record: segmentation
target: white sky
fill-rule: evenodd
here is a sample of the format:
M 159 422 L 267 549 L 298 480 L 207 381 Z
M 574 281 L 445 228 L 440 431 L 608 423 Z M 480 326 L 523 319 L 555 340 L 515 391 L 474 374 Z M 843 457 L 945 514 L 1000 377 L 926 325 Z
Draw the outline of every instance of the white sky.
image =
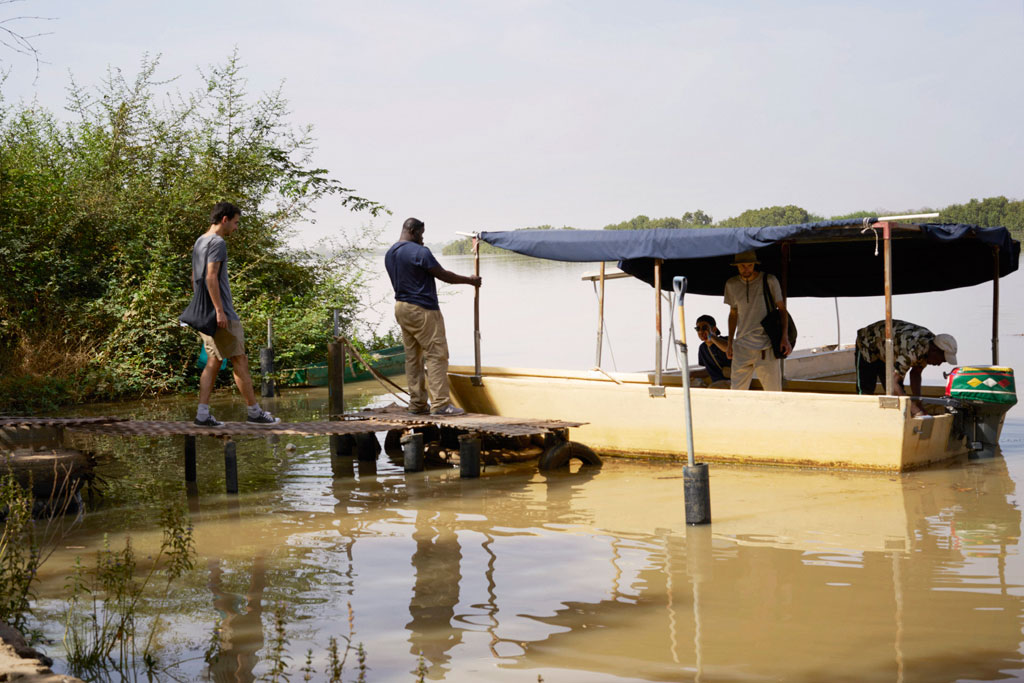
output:
M 1024 199 L 1024 0 L 831 2 L 547 1 L 262 1 L 30 0 L 0 7 L 0 13 L 57 17 L 54 21 L 8 25 L 54 32 L 35 41 L 46 63 L 35 82 L 32 60 L 4 50 L 0 57 L 11 73 L 3 87 L 8 100 L 34 97 L 59 110 L 70 70 L 82 84 L 97 84 L 110 64 L 134 75 L 143 54 L 162 54 L 162 76 L 182 75 L 178 88 L 197 84 L 196 68 L 219 62 L 237 46 L 254 93 L 283 82 L 296 124 L 314 124 L 319 142 L 317 162 L 358 193 L 388 205 L 395 215 L 374 221 L 389 239 L 410 214 L 427 221 L 429 243 L 452 240 L 454 231 L 505 229 L 543 224 L 594 229 L 641 214 L 660 217 L 701 209 L 720 220 L 750 208 L 793 203 L 825 216 L 862 209 L 882 211 L 938 207 L 996 194 Z M 370 217 L 324 206 L 304 239 L 371 222 Z

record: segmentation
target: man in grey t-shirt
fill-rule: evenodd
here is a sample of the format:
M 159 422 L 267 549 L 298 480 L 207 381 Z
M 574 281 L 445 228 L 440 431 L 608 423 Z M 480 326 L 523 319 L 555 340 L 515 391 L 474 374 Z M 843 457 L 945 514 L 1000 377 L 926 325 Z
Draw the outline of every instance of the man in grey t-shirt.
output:
M 229 202 L 218 202 L 211 213 L 211 224 L 207 232 L 197 239 L 192 252 L 192 275 L 194 288 L 200 280 L 204 280 L 216 313 L 218 329 L 212 337 L 200 332 L 208 357 L 207 364 L 201 375 L 198 407 L 195 424 L 202 426 L 218 426 L 222 424 L 210 412 L 209 401 L 222 360 L 230 359 L 235 382 L 247 405 L 247 421 L 260 424 L 273 424 L 281 421 L 260 408 L 256 398 L 245 352 L 243 327 L 233 305 L 228 276 L 226 239 L 239 228 L 240 210 Z

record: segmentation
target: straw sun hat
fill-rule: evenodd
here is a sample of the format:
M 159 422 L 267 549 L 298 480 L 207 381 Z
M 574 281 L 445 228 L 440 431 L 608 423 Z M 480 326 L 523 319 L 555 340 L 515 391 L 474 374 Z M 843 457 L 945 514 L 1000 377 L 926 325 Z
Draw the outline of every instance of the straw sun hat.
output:
M 734 260 L 731 265 L 735 266 L 741 264 L 749 263 L 756 264 L 761 264 L 757 257 L 755 250 L 749 250 L 736 254 Z

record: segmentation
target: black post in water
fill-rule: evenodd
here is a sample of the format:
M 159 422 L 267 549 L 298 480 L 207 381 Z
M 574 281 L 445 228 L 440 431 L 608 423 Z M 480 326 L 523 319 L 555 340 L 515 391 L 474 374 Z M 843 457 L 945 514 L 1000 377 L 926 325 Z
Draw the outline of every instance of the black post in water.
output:
M 460 473 L 460 478 L 478 478 L 480 475 L 481 442 L 479 438 L 471 434 L 459 435 Z
M 238 475 L 237 464 L 236 445 L 234 441 L 229 439 L 225 445 L 225 468 L 226 492 L 230 494 L 238 494 Z
M 382 450 L 379 442 L 374 433 L 355 434 L 355 450 L 359 461 L 376 461 L 377 457 Z
M 263 385 L 261 393 L 265 398 L 273 398 L 273 364 L 273 321 L 268 317 L 266 320 L 266 348 L 259 349 L 259 370 L 263 377 Z
M 695 453 L 693 435 L 689 373 L 684 300 L 687 287 L 687 277 L 677 275 L 673 280 L 673 287 L 677 302 L 677 326 L 679 337 L 676 342 L 677 362 L 680 368 L 683 382 L 684 415 L 688 458 L 687 465 L 683 467 L 684 479 L 684 500 L 686 523 L 690 525 L 708 524 L 711 522 L 708 466 L 703 463 L 695 463 Z
M 191 520 L 193 524 L 197 524 L 200 512 L 199 495 L 198 487 L 196 482 L 186 482 L 186 493 L 188 510 L 193 519 Z
M 424 470 L 424 439 L 422 433 L 412 433 L 406 435 L 401 438 L 404 460 L 404 470 L 407 472 L 420 472 Z
M 196 448 L 196 437 L 193 435 L 185 435 L 185 481 L 193 483 L 197 481 Z
M 262 378 L 261 393 L 261 397 L 274 397 L 275 393 L 274 382 L 272 376 L 274 370 L 273 349 L 265 347 L 260 349 L 260 366 Z
M 339 342 L 330 342 L 328 346 L 328 378 L 329 400 L 329 412 L 331 416 L 340 416 L 344 414 L 344 345 Z
M 708 467 L 707 463 L 699 463 L 694 465 L 683 466 L 685 516 L 687 525 L 698 525 L 711 523 L 711 510 Z
M 330 435 L 330 448 L 332 456 L 336 457 L 340 457 L 344 456 L 349 457 L 353 455 L 353 450 L 355 446 L 353 436 L 349 434 L 343 434 L 339 435 Z

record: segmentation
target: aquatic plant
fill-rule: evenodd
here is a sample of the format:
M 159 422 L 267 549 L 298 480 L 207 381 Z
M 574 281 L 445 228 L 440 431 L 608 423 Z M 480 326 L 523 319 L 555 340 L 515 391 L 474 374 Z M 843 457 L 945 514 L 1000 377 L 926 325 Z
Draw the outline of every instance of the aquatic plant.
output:
M 327 651 L 328 661 L 325 673 L 329 683 L 342 683 L 346 664 L 350 653 L 355 653 L 356 661 L 355 674 L 357 683 L 366 683 L 369 669 L 367 662 L 367 653 L 362 643 L 353 645 L 355 630 L 354 612 L 350 602 L 347 606 L 348 614 L 348 634 L 340 636 L 340 640 L 344 642 L 344 648 L 339 648 L 339 638 L 332 636 L 329 640 Z M 278 602 L 274 612 L 274 637 L 269 648 L 267 659 L 270 669 L 261 679 L 276 683 L 289 680 L 289 658 L 287 654 L 287 646 L 288 642 L 285 604 Z M 299 672 L 303 674 L 303 681 L 311 681 L 317 672 L 313 664 L 313 649 L 307 650 L 305 661 Z
M 31 488 L 31 479 L 28 487 L 22 486 L 9 469 L 0 479 L 0 521 L 4 522 L 0 536 L 0 620 L 23 632 L 27 627 L 34 595 L 33 586 L 40 568 L 72 526 L 81 520 L 80 514 L 69 520 L 64 517 L 77 497 L 69 470 L 62 475 L 56 470 L 47 502 L 39 507 L 43 520 L 34 519 L 35 502 Z
M 3 531 L 0 535 L 0 621 L 5 621 L 15 628 L 22 629 L 25 625 L 33 597 L 32 588 L 41 560 L 38 545 L 35 538 L 32 516 L 32 494 L 18 484 L 12 473 L 6 473 L 0 481 L 0 516 L 4 517 Z
M 136 578 L 138 566 L 131 538 L 126 538 L 124 548 L 119 551 L 111 550 L 108 537 L 104 538 L 103 548 L 97 552 L 93 569 L 86 569 L 79 556 L 66 585 L 69 595 L 64 612 L 64 642 L 69 670 L 86 680 L 107 678 L 109 671 L 117 672 L 124 681 L 137 677 L 137 661 L 141 660 L 142 667 L 150 679 L 161 667 L 153 642 L 162 625 L 159 616 L 146 624 L 146 633 L 141 632 L 144 623 L 138 616 L 140 604 L 150 585 L 160 571 L 167 579 L 158 603 L 167 600 L 174 582 L 193 568 L 195 552 L 191 526 L 184 512 L 175 506 L 164 511 L 162 520 L 163 536 L 161 546 L 148 571 L 141 580 Z

